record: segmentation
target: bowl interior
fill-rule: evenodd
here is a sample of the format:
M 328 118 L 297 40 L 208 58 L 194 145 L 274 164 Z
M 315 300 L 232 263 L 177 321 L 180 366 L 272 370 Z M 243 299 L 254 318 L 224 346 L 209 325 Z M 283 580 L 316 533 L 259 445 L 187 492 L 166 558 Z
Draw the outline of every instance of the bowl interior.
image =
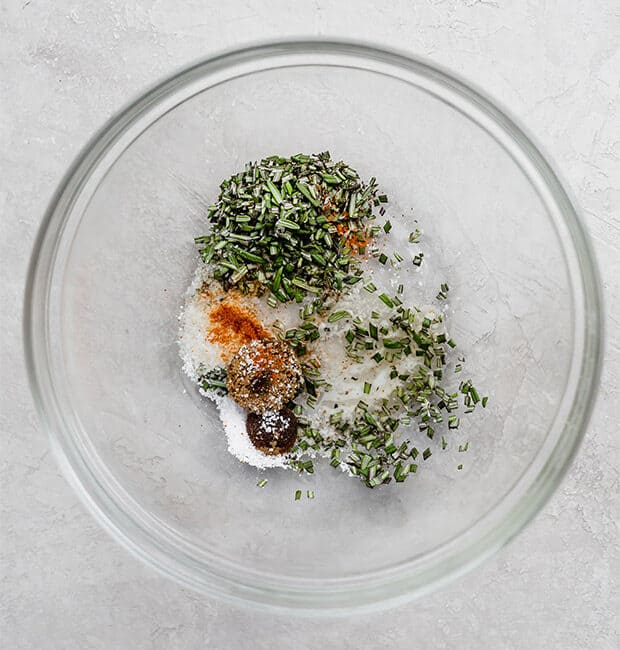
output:
M 454 106 L 425 89 L 384 74 L 338 66 L 298 65 L 247 74 L 212 86 L 171 109 L 142 132 L 124 149 L 67 226 L 67 248 L 54 274 L 59 288 L 54 347 L 63 367 L 57 377 L 71 406 L 76 436 L 89 447 L 134 505 L 191 545 L 197 557 L 219 558 L 239 568 L 279 578 L 336 579 L 374 572 L 427 556 L 498 506 L 539 453 L 562 400 L 573 353 L 574 313 L 568 268 L 556 229 L 540 196 L 510 154 L 482 128 Z M 467 360 L 468 373 L 490 399 L 488 408 L 462 422 L 461 430 L 447 434 L 448 448 L 442 452 L 439 435 L 433 440 L 414 434 L 433 454 L 403 486 L 369 490 L 320 462 L 311 478 L 276 469 L 262 474 L 230 457 L 215 411 L 183 381 L 176 342 L 179 308 L 197 260 L 192 238 L 206 231 L 204 206 L 215 199 L 219 182 L 251 161 L 273 154 L 325 151 L 351 164 L 366 178 L 374 175 L 391 200 L 389 216 L 407 231 L 422 227 L 425 264 L 418 277 L 421 304 L 434 297 L 441 282 L 450 283 L 449 329 Z M 304 499 L 293 501 L 295 489 L 304 489 Z M 270 481 L 262 490 L 255 485 L 265 475 Z M 305 499 L 305 489 L 315 490 L 315 500 Z M 467 454 L 457 451 L 468 440 Z

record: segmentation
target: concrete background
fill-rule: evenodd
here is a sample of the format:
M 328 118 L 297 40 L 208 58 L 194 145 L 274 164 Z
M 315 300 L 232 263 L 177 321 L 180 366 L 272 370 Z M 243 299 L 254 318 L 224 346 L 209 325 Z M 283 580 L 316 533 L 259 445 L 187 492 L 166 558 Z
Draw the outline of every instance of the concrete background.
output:
M 113 648 L 357 648 L 361 647 L 491 649 L 613 649 L 619 645 L 620 563 L 617 523 L 619 518 L 620 414 L 620 153 L 619 80 L 620 4 L 615 0 L 409 0 L 401 1 L 257 0 L 214 2 L 87 0 L 0 0 L 0 201 L 2 386 L 0 476 L 1 573 L 0 646 L 8 648 L 84 649 Z M 23 284 L 30 250 L 43 211 L 63 172 L 91 133 L 141 89 L 180 66 L 224 48 L 260 39 L 307 35 L 344 36 L 398 47 L 448 66 L 497 98 L 536 135 L 572 188 L 591 233 L 601 268 L 607 312 L 606 361 L 598 404 L 581 452 L 555 498 L 512 544 L 477 571 L 425 599 L 384 614 L 318 622 L 251 613 L 193 594 L 156 575 L 112 542 L 87 514 L 59 473 L 33 409 L 22 361 L 21 320 Z

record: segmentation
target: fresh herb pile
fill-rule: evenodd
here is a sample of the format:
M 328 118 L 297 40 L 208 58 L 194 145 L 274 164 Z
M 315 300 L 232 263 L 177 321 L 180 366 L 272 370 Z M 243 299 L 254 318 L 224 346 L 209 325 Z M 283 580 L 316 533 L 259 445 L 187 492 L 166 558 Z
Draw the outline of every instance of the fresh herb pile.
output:
M 427 317 L 418 309 L 404 306 L 398 295 L 379 294 L 378 299 L 382 304 L 371 314 L 372 320 L 365 322 L 347 312 L 335 311 L 328 318 L 328 322 L 345 319 L 350 326 L 345 335 L 347 356 L 359 364 L 369 359 L 377 365 L 377 372 L 388 366 L 390 380 L 398 380 L 396 388 L 390 396 L 382 399 L 378 407 L 371 407 L 364 399 L 373 391 L 373 384 L 365 381 L 359 388 L 360 396 L 353 419 L 344 419 L 342 410 L 333 412 L 328 421 L 338 434 L 326 436 L 311 426 L 301 405 L 295 406 L 300 424 L 300 434 L 292 455 L 298 454 L 301 458 L 292 465 L 301 472 L 313 472 L 312 462 L 302 457 L 309 452 L 329 456 L 333 467 L 346 469 L 371 488 L 394 481 L 400 483 L 417 470 L 416 460 L 421 451 L 407 439 L 396 442 L 395 433 L 401 427 L 416 422 L 420 432 L 433 439 L 438 425 L 446 421 L 449 430 L 458 428 L 460 423 L 457 413 L 462 407 L 465 414 L 472 413 L 479 403 L 486 408 L 488 397 L 481 398 L 470 380 L 462 381 L 456 391 L 449 391 L 444 384 L 448 350 L 457 345 L 444 334 L 442 315 Z M 311 409 L 316 406 L 317 391 L 329 390 L 318 369 L 305 367 L 307 397 L 306 406 Z M 420 362 L 412 373 L 399 370 L 399 363 L 406 357 L 416 356 Z M 427 460 L 433 452 L 428 447 L 421 452 L 422 460 Z M 443 283 L 440 293 L 443 300 L 449 289 Z M 303 323 L 295 332 L 308 332 Z M 459 363 L 453 370 L 459 373 L 463 366 Z M 448 445 L 442 436 L 442 449 Z
M 195 238 L 204 262 L 213 265 L 214 278 L 226 289 L 233 286 L 246 293 L 268 294 L 268 300 L 272 306 L 278 302 L 301 301 L 308 295 L 324 297 L 359 281 L 361 273 L 358 261 L 374 231 L 367 224 L 373 217 L 373 206 L 387 199 L 377 196 L 377 186 L 374 178 L 367 183 L 362 182 L 357 172 L 343 162 L 333 162 L 328 152 L 311 155 L 299 154 L 288 158 L 273 156 L 246 165 L 245 170 L 222 182 L 217 202 L 208 209 L 208 219 L 212 226 L 209 234 Z

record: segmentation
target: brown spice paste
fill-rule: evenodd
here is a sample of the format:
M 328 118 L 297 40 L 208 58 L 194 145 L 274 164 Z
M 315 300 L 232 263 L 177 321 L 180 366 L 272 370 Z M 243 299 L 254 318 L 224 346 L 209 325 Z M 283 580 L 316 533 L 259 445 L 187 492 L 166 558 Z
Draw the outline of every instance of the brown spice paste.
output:
M 295 397 L 301 384 L 302 376 L 300 364 L 291 348 L 284 342 L 272 338 L 252 341 L 242 346 L 229 364 L 227 370 L 227 387 L 231 398 L 244 408 L 255 413 L 262 413 L 266 411 L 277 411 L 283 408 L 284 404 Z
M 269 411 L 262 414 L 248 413 L 246 423 L 246 430 L 251 441 L 256 448 L 268 455 L 275 455 L 288 453 L 294 445 L 297 437 L 297 419 L 294 413 L 287 407 L 279 411 Z

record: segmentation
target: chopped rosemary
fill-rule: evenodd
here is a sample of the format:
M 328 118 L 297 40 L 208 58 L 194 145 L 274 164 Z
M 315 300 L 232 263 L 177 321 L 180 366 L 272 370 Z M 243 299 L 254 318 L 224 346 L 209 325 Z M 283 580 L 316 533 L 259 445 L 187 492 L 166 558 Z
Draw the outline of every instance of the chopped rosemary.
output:
M 384 293 L 379 295 L 379 298 L 387 307 L 392 308 L 394 305 L 392 301 L 388 295 Z
M 351 316 L 349 312 L 345 311 L 336 311 L 338 312 L 333 312 L 328 318 L 328 323 L 333 323 L 338 321 L 344 318 L 350 317 Z
M 356 171 L 343 162 L 332 162 L 329 152 L 310 155 L 299 154 L 291 157 L 271 156 L 257 162 L 247 164 L 244 169 L 221 183 L 218 199 L 206 212 L 212 226 L 209 234 L 195 239 L 204 262 L 213 265 L 213 276 L 226 289 L 235 286 L 244 293 L 268 294 L 268 304 L 274 308 L 278 302 L 301 300 L 308 294 L 317 295 L 340 294 L 345 283 L 353 283 L 359 280 L 359 260 L 352 249 L 359 244 L 364 245 L 377 232 L 367 223 L 372 220 L 375 201 L 384 202 L 384 198 L 377 199 L 377 180 L 362 181 Z
M 206 392 L 212 391 L 219 395 L 224 395 L 228 393 L 226 385 L 227 373 L 226 369 L 222 367 L 223 368 L 216 368 L 205 373 L 200 376 L 197 383 L 200 388 Z
M 318 440 L 316 430 L 304 429 L 297 444 L 297 450 L 306 451 L 310 449 L 321 452 L 329 457 L 329 464 L 335 468 L 344 467 L 371 488 L 391 482 L 401 483 L 418 469 L 409 459 L 415 460 L 420 452 L 408 439 L 396 441 L 395 432 L 415 419 L 420 432 L 425 433 L 427 438 L 434 440 L 438 424 L 445 423 L 448 430 L 458 428 L 460 419 L 456 412 L 460 407 L 458 396 L 462 395 L 465 414 L 475 407 L 476 400 L 483 401 L 469 379 L 460 383 L 458 392 L 450 391 L 442 385 L 442 369 L 447 363 L 447 350 L 456 344 L 443 333 L 441 315 L 422 315 L 419 309 L 403 306 L 385 293 L 378 296 L 385 306 L 383 312 L 373 311 L 371 321 L 366 324 L 360 317 L 347 313 L 352 325 L 344 334 L 348 355 L 360 362 L 366 359 L 373 360 L 381 369 L 385 368 L 391 381 L 395 382 L 394 392 L 378 402 L 368 403 L 359 399 L 353 418 L 345 418 L 342 410 L 335 410 L 328 418 L 337 436 Z M 412 354 L 420 361 L 417 370 L 401 372 L 397 368 L 398 360 Z M 321 381 L 316 370 L 306 380 L 307 389 L 315 392 Z M 370 395 L 373 387 L 372 382 L 364 380 L 362 386 L 363 395 Z M 432 454 L 432 448 L 428 447 L 420 453 L 426 461 Z M 438 444 L 444 450 L 449 445 L 443 434 Z M 297 466 L 300 472 L 305 470 L 301 461 Z M 459 356 L 460 366 L 465 358 Z M 314 405 L 316 398 L 311 396 Z
M 446 283 L 442 283 L 440 287 L 440 291 L 438 293 L 436 297 L 437 300 L 444 300 L 447 298 L 449 289 L 448 285 Z
M 408 238 L 409 242 L 410 243 L 414 244 L 419 242 L 422 234 L 420 230 L 416 229 L 415 231 L 410 233 Z

